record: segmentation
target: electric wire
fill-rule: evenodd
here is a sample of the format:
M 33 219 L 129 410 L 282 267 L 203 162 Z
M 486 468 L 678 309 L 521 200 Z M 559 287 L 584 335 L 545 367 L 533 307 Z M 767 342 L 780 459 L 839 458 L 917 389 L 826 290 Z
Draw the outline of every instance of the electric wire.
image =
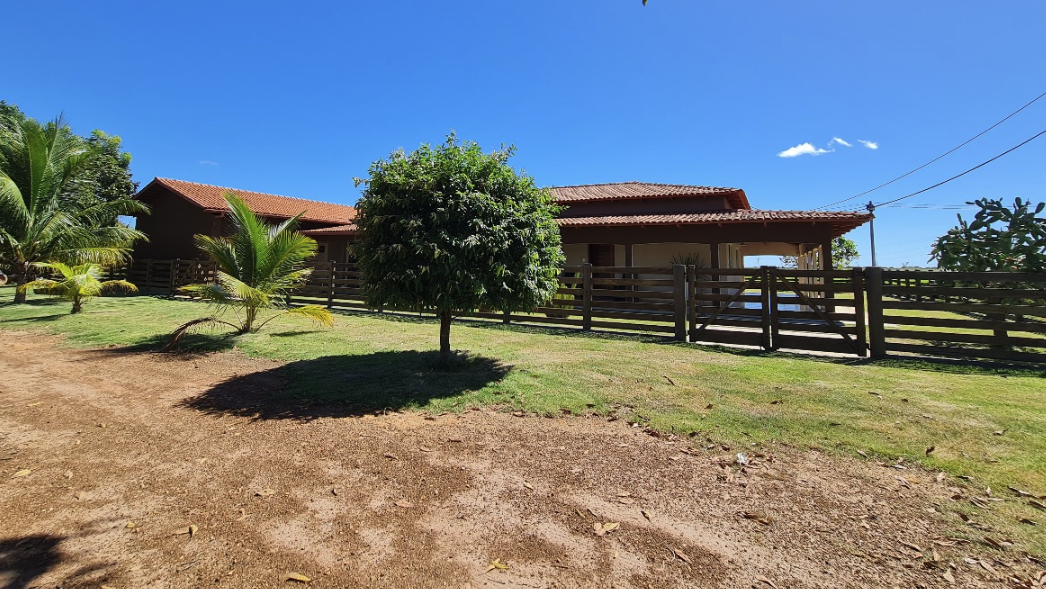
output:
M 922 165 L 910 171 L 871 189 L 839 201 L 835 202 L 812 209 L 816 211 L 829 208 L 861 197 L 876 191 L 921 170 L 947 156 L 982 136 L 1022 111 L 1044 97 L 1046 97 L 1046 92 L 1044 92 L 1032 100 L 994 124 L 952 149 Z
M 1035 135 L 1015 146 L 979 164 L 945 180 L 923 189 L 891 200 L 876 204 L 871 206 L 872 209 L 890 205 L 899 201 L 924 193 L 948 183 L 980 168 L 1020 148 L 1041 136 L 1046 134 L 1046 128 Z

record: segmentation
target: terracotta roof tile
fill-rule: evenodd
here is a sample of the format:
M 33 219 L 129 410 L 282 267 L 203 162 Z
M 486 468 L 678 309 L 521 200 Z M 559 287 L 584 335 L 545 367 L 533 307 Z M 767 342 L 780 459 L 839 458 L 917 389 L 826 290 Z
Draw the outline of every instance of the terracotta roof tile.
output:
M 587 201 L 684 197 L 709 197 L 713 196 L 726 197 L 734 209 L 750 209 L 750 205 L 743 190 L 734 188 L 635 182 L 616 183 L 555 187 L 551 188 L 552 195 L 557 202 L 564 203 Z
M 558 221 L 562 227 L 639 226 L 660 225 L 692 225 L 736 223 L 807 222 L 827 223 L 833 225 L 833 233 L 841 231 L 840 235 L 865 223 L 873 218 L 873 214 L 860 212 L 749 210 L 724 210 L 693 213 L 562 218 Z
M 138 194 L 141 194 L 154 184 L 163 186 L 179 194 L 203 209 L 211 211 L 222 211 L 228 208 L 223 196 L 227 192 L 232 192 L 245 201 L 253 212 L 263 216 L 282 218 L 289 218 L 304 212 L 301 220 L 343 224 L 354 218 L 356 214 L 355 209 L 351 206 L 255 192 L 164 178 L 157 178 Z
M 311 236 L 351 235 L 355 235 L 358 230 L 357 226 L 353 223 L 341 225 L 302 231 L 301 233 Z

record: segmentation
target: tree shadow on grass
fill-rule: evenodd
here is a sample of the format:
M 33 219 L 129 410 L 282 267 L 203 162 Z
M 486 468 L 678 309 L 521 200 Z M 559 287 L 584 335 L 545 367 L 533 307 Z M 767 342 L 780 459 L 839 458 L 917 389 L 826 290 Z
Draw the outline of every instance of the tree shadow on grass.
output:
M 478 390 L 501 381 L 513 368 L 493 358 L 459 354 L 446 369 L 437 368 L 438 352 L 390 351 L 360 355 L 329 356 L 294 362 L 269 370 L 234 377 L 216 385 L 201 395 L 182 402 L 181 406 L 216 415 L 234 415 L 256 419 L 287 419 L 310 420 L 325 417 L 353 417 L 385 410 L 400 410 L 425 406 L 431 400 L 451 397 Z

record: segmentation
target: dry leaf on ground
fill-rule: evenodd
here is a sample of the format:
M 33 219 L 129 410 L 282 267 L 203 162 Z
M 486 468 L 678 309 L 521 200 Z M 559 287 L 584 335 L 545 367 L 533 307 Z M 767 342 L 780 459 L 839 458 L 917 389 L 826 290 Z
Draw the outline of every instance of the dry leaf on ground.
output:
M 507 570 L 509 567 L 509 565 L 500 561 L 500 559 L 493 559 L 484 572 L 486 573 L 495 570 Z
M 673 548 L 673 552 L 677 558 L 684 562 L 688 564 L 692 564 L 691 558 L 681 551 L 677 549 Z
M 31 469 L 24 469 L 16 472 L 12 475 L 12 478 L 24 477 L 29 475 L 32 472 Z
M 296 572 L 289 572 L 284 575 L 282 579 L 284 582 L 293 581 L 303 583 L 310 583 L 311 579 L 306 576 Z
M 394 505 L 401 508 L 410 508 L 415 507 L 413 503 L 405 500 L 395 501 Z

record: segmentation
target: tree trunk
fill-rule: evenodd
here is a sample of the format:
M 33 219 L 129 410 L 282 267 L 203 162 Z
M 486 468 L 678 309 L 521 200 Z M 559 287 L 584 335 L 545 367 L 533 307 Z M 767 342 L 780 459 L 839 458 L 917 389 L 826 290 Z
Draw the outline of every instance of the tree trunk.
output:
M 440 351 L 439 364 L 444 367 L 448 366 L 450 361 L 450 354 L 451 350 L 450 345 L 451 311 L 444 310 L 439 312 L 440 322 Z
M 29 280 L 29 264 L 22 264 L 21 271 L 18 273 L 18 277 L 16 281 L 16 288 L 14 302 L 16 303 L 26 303 L 27 299 L 27 291 L 22 288 Z
M 80 297 L 76 297 L 73 301 L 73 305 L 71 313 L 74 314 L 81 312 L 83 303 L 83 301 Z
M 246 310 L 245 319 L 244 323 L 242 327 L 241 333 L 249 333 L 253 330 L 256 319 L 257 313 L 257 308 L 255 307 L 248 306 Z

